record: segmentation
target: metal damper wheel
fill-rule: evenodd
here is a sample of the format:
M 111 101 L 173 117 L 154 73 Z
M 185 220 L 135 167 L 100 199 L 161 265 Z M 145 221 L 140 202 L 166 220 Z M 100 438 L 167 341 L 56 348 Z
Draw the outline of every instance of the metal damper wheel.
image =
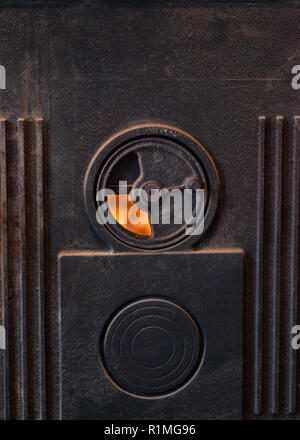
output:
M 205 149 L 195 140 L 181 131 L 161 126 L 145 126 L 124 132 L 114 138 L 102 147 L 95 156 L 88 170 L 85 188 L 85 200 L 90 219 L 97 232 L 102 233 L 120 243 L 136 248 L 153 250 L 167 248 L 192 239 L 197 240 L 199 236 L 187 236 L 187 228 L 194 224 L 199 209 L 196 203 L 196 190 L 201 190 L 204 216 L 204 233 L 212 219 L 217 206 L 218 196 L 218 177 L 214 164 Z M 101 210 L 109 218 L 104 226 L 96 220 L 96 212 L 104 203 L 106 208 Z M 184 200 L 186 193 L 190 195 L 192 202 L 191 216 L 187 218 Z M 131 223 L 127 213 L 134 207 L 140 221 Z M 112 193 L 100 200 L 96 200 L 100 190 L 107 190 Z

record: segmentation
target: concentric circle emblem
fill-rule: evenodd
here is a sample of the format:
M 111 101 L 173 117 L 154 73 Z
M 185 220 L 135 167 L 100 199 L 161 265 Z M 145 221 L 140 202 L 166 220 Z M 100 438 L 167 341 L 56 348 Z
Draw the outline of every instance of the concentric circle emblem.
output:
M 200 367 L 204 352 L 204 340 L 201 329 L 187 312 L 177 305 L 167 300 L 150 298 L 136 301 L 126 306 L 114 316 L 108 325 L 101 342 L 101 353 L 102 363 L 107 374 L 114 384 L 123 391 L 141 398 L 156 398 L 175 393 L 185 386 L 195 375 Z

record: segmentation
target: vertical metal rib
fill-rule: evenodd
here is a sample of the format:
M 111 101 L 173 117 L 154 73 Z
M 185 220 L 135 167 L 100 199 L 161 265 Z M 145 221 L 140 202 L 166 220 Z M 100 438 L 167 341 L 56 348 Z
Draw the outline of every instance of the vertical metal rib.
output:
M 268 199 L 265 204 L 265 210 L 266 220 L 264 229 L 266 238 L 264 245 L 265 262 L 264 265 L 264 291 L 263 314 L 264 327 L 263 334 L 263 378 L 262 382 L 263 390 L 263 412 L 270 414 L 278 412 L 279 348 L 279 310 L 280 288 L 281 260 L 281 219 L 282 197 L 282 164 L 283 142 L 283 117 L 277 116 L 275 122 L 275 135 L 271 140 L 271 147 L 269 153 L 269 161 L 270 166 L 269 173 L 270 185 L 269 183 Z
M 44 227 L 43 204 L 43 121 L 40 119 L 35 121 L 34 128 L 32 123 L 28 124 L 30 128 L 28 135 L 30 141 L 27 146 L 25 159 L 26 179 L 26 232 L 27 240 L 31 246 L 27 246 L 26 259 L 27 282 L 26 286 L 27 296 L 27 350 L 28 372 L 28 413 L 30 419 L 41 419 L 45 416 L 44 399 L 45 388 L 44 379 L 44 269 Z
M 280 404 L 279 408 L 281 413 L 285 414 L 289 414 L 295 411 L 296 403 L 296 382 L 295 369 L 296 355 L 291 345 L 291 334 L 292 328 L 296 321 L 296 299 L 298 287 L 298 260 L 299 218 L 299 155 L 297 141 L 297 121 L 295 118 L 292 133 L 287 132 L 285 136 L 286 141 L 285 143 L 283 163 L 283 193 L 282 216 L 282 238 L 281 236 L 282 248 L 281 281 L 280 310 L 280 372 L 279 376 L 280 382 L 279 397 Z
M 2 119 L 0 121 L 0 257 L 1 261 L 0 274 L 1 285 L 0 300 L 0 419 L 6 419 L 8 416 L 8 408 L 7 395 L 8 391 L 7 382 L 8 365 L 7 348 L 7 184 L 6 161 L 6 121 Z
M 295 198 L 295 204 L 294 206 L 296 219 L 295 226 L 298 225 L 298 229 L 295 235 L 295 239 L 297 239 L 297 244 L 295 248 L 295 252 L 294 273 L 296 290 L 294 294 L 295 308 L 295 312 L 293 325 L 300 325 L 300 296 L 299 298 L 300 290 L 300 270 L 299 266 L 300 262 L 300 202 L 300 116 L 296 116 L 294 120 L 294 140 L 295 162 L 296 166 L 295 173 Z M 296 359 L 295 358 L 296 367 L 295 365 L 296 394 L 295 398 L 296 402 L 295 405 L 297 413 L 300 414 L 300 349 L 295 353 Z
M 266 124 L 266 118 L 262 116 L 258 121 L 258 171 L 257 194 L 257 213 L 256 226 L 257 230 L 256 249 L 255 289 L 254 308 L 254 325 L 253 370 L 253 410 L 255 414 L 259 414 L 261 411 L 261 333 L 262 308 L 263 286 L 263 253 L 264 231 L 264 194 L 265 172 L 265 164 Z
M 299 220 L 300 212 L 300 157 L 299 144 L 300 116 L 294 117 L 293 132 L 293 138 L 291 164 L 291 203 L 290 224 L 289 226 L 291 231 L 290 236 L 289 269 L 288 276 L 289 280 L 287 292 L 287 311 L 286 322 L 284 322 L 286 346 L 285 354 L 286 358 L 286 368 L 284 371 L 284 380 L 283 385 L 284 397 L 283 406 L 285 412 L 291 413 L 296 411 L 297 407 L 297 353 L 292 349 L 290 340 L 291 336 L 291 328 L 295 325 L 300 323 L 297 320 L 298 316 L 297 312 L 299 289 L 299 265 L 300 261 L 299 256 L 299 228 L 300 224 Z
M 9 340 L 10 352 L 10 381 L 11 403 L 11 419 L 23 419 L 27 417 L 25 401 L 27 380 L 26 379 L 26 312 L 25 308 L 26 304 L 25 249 L 25 169 L 24 158 L 25 134 L 24 119 L 18 121 L 18 140 L 17 145 L 12 144 L 12 150 L 10 154 L 10 196 L 8 210 L 10 220 L 8 223 L 8 232 L 9 246 L 8 250 L 9 314 L 9 328 L 10 336 Z
M 38 282 L 37 286 L 38 290 L 38 309 L 39 323 L 38 340 L 39 348 L 38 352 L 39 368 L 39 379 L 37 405 L 38 403 L 38 411 L 37 418 L 43 419 L 45 416 L 45 365 L 44 324 L 44 242 L 44 200 L 43 196 L 44 192 L 43 177 L 44 179 L 43 168 L 44 154 L 43 150 L 44 146 L 43 139 L 43 120 L 39 118 L 36 122 L 37 150 L 37 164 L 36 168 L 37 176 L 37 243 L 38 253 L 37 257 L 38 263 L 38 268 L 37 272 L 38 276 Z

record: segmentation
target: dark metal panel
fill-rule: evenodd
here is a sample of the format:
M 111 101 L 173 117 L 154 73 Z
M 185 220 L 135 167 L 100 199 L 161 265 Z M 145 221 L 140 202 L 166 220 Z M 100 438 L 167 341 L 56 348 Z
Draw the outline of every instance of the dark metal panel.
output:
M 57 256 L 62 249 L 108 250 L 108 245 L 93 234 L 84 212 L 82 189 L 87 166 L 99 145 L 116 132 L 141 122 L 170 124 L 187 131 L 205 145 L 214 157 L 221 179 L 221 194 L 218 215 L 201 245 L 215 250 L 231 247 L 244 248 L 246 253 L 245 319 L 245 363 L 244 388 L 245 418 L 261 412 L 261 403 L 270 412 L 278 409 L 289 418 L 299 417 L 299 394 L 296 387 L 296 354 L 290 347 L 290 326 L 297 323 L 299 263 L 298 252 L 299 155 L 298 122 L 296 118 L 294 139 L 291 133 L 291 120 L 297 112 L 300 92 L 291 88 L 291 67 L 298 62 L 298 45 L 299 1 L 227 1 L 221 2 L 190 0 L 141 2 L 137 1 L 15 1 L 0 2 L 0 61 L 7 69 L 7 90 L 1 92 L 1 113 L 10 121 L 7 125 L 8 198 L 9 228 L 8 233 L 10 329 L 12 417 L 22 417 L 27 405 L 31 417 L 45 417 L 42 392 L 47 375 L 47 415 L 54 418 L 61 414 L 60 402 L 55 397 L 60 394 L 60 354 L 59 331 L 60 304 L 57 292 Z M 34 216 L 26 215 L 26 230 L 33 239 L 26 239 L 26 261 L 32 269 L 26 271 L 26 284 L 31 292 L 22 323 L 19 319 L 20 299 L 15 278 L 24 269 L 19 259 L 23 242 L 18 225 L 23 215 L 21 207 L 24 190 L 16 191 L 18 179 L 23 175 L 14 120 L 23 116 L 33 121 L 42 115 L 47 121 L 48 134 L 44 139 L 44 200 L 37 194 L 38 208 L 33 200 L 36 190 L 35 160 L 24 172 L 33 176 L 32 188 L 26 184 L 26 206 L 33 204 Z M 29 359 L 24 362 L 30 371 L 31 397 L 22 402 L 23 393 L 14 380 L 23 361 L 20 356 L 22 343 L 29 348 Z M 45 300 L 47 364 L 44 372 L 41 353 L 43 320 L 43 253 L 45 253 Z M 284 115 L 283 125 L 278 120 L 277 141 L 283 136 L 283 144 L 270 142 L 270 117 Z M 45 250 L 41 246 L 43 231 L 36 233 L 37 217 L 43 223 L 42 203 L 45 209 Z M 28 326 L 29 342 L 18 338 L 28 316 L 37 318 Z M 267 115 L 260 119 L 259 138 L 257 143 L 257 115 Z M 269 348 L 267 356 L 260 351 L 263 333 L 263 346 Z M 275 205 L 280 209 L 281 217 L 272 210 Z M 277 171 L 277 181 L 269 172 Z M 285 185 L 280 187 L 280 174 Z M 296 405 L 298 415 L 292 416 Z M 280 191 L 283 204 L 279 207 Z M 276 366 L 269 360 L 276 359 Z
M 62 383 L 62 417 L 69 419 L 207 419 L 242 418 L 243 383 L 243 253 L 237 250 L 217 252 L 146 254 L 111 254 L 87 252 L 65 252 L 60 258 L 61 323 Z M 154 297 L 174 302 L 191 314 L 202 329 L 205 341 L 205 352 L 202 366 L 193 381 L 175 394 L 163 398 L 149 399 L 130 396 L 113 385 L 104 372 L 100 362 L 100 341 L 107 323 L 115 313 L 133 300 Z M 127 325 L 134 325 L 134 314 Z M 140 364 L 136 361 L 135 368 Z M 173 316 L 169 310 L 168 316 Z

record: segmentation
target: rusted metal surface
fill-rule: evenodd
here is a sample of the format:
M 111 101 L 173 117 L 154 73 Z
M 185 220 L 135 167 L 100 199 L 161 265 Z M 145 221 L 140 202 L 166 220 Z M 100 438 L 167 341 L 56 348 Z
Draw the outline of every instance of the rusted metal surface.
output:
M 202 240 L 191 250 L 211 253 L 242 248 L 245 256 L 243 305 L 244 335 L 243 418 L 300 418 L 299 357 L 290 345 L 291 325 L 300 324 L 299 297 L 299 124 L 298 112 L 300 91 L 291 87 L 291 69 L 300 63 L 298 29 L 300 14 L 300 1 L 206 1 L 190 0 L 141 2 L 100 0 L 34 1 L 0 1 L 0 64 L 6 69 L 6 90 L 0 90 L 0 224 L 1 266 L 0 324 L 5 331 L 5 350 L 0 347 L 0 418 L 47 418 L 72 417 L 67 396 L 62 396 L 62 365 L 64 361 L 64 345 L 61 340 L 61 307 L 59 289 L 58 257 L 61 252 L 104 259 L 96 254 L 111 254 L 115 248 L 92 229 L 84 207 L 84 180 L 89 165 L 99 146 L 116 134 L 135 126 L 160 124 L 179 128 L 201 142 L 213 156 L 220 178 L 220 197 L 217 214 Z M 89 303 L 89 279 L 72 273 L 68 279 L 76 295 L 76 285 L 87 294 L 86 315 L 94 300 Z M 113 408 L 123 400 L 113 388 L 104 403 Z M 185 293 L 175 293 L 192 316 L 193 298 L 185 301 Z M 78 350 L 78 362 L 84 360 L 84 345 L 71 348 L 72 353 Z M 137 415 L 136 401 L 130 400 L 129 409 L 133 418 Z M 215 418 L 222 418 L 230 403 L 224 399 L 224 410 L 217 413 Z M 88 272 L 88 264 L 83 256 L 80 271 Z M 179 402 L 176 417 L 186 416 Z M 113 298 L 115 309 L 127 301 L 124 295 L 122 303 Z M 151 410 L 145 409 L 144 417 L 151 416 Z M 211 319 L 222 320 L 221 313 Z M 89 402 L 89 389 L 84 399 Z M 89 414 L 94 415 L 92 402 Z

